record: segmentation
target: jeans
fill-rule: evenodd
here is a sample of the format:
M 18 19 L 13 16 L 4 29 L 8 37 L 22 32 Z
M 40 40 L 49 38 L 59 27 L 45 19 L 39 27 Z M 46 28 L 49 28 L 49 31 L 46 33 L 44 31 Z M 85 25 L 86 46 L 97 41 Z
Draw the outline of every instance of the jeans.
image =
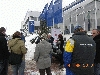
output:
M 25 64 L 25 60 L 23 60 L 21 64 L 13 65 L 12 64 L 13 75 L 20 75 L 24 75 Z M 19 71 L 19 74 L 18 73 Z
M 68 68 L 66 68 L 66 75 L 76 75 Z
M 100 75 L 100 63 L 95 63 L 94 66 L 94 71 L 95 75 Z
M 0 60 L 0 75 L 9 75 L 7 74 L 8 72 L 8 60 L 6 59 L 4 60 Z

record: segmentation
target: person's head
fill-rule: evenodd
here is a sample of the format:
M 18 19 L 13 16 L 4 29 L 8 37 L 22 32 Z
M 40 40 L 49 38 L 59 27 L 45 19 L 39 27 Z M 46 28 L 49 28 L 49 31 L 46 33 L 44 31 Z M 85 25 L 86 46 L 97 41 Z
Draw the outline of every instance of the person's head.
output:
M 5 35 L 6 35 L 5 31 L 6 33 L 6 29 L 3 27 L 0 28 L 0 33 L 4 34 Z
M 79 32 L 86 31 L 79 25 L 74 28 L 74 33 Z
M 17 31 L 13 34 L 13 38 L 21 38 L 21 33 L 18 31 Z
M 93 29 L 91 35 L 92 33 L 93 38 L 98 35 L 100 34 L 100 31 L 97 29 Z
M 47 38 L 50 39 L 51 35 L 50 33 L 49 35 L 48 33 Z
M 58 37 L 58 39 L 63 39 L 63 38 L 62 34 L 59 34 Z
M 41 40 L 42 39 L 46 40 L 47 38 L 47 36 L 44 32 L 41 36 Z

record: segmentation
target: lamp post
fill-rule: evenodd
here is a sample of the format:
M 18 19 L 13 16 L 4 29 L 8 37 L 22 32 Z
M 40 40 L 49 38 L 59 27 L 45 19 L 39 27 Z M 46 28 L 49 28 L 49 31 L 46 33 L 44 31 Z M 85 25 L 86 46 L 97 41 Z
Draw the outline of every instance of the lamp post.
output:
M 87 20 L 88 18 L 88 31 L 90 31 L 90 11 L 88 11 Z
M 97 29 L 97 1 L 99 0 L 94 0 L 95 2 L 95 29 Z

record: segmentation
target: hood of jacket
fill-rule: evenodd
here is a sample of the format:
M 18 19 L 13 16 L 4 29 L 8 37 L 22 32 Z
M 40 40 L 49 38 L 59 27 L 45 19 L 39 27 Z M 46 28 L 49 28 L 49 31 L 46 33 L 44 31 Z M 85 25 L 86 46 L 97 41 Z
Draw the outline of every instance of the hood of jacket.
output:
M 1 33 L 0 32 L 0 36 L 5 36 L 5 34 Z
M 96 42 L 100 42 L 100 34 L 96 36 L 92 39 Z
M 9 47 L 15 46 L 14 45 L 19 41 L 17 40 L 21 40 L 21 38 L 14 38 L 16 39 L 12 39 L 8 41 L 9 45 L 8 43 Z
M 77 32 L 73 35 L 86 35 L 86 32 L 82 31 L 83 32 Z

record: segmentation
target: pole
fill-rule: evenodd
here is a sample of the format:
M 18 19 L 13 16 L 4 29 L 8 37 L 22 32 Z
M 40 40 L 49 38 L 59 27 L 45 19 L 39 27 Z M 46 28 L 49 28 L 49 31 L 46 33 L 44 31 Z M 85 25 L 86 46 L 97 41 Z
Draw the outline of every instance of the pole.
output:
M 54 27 L 54 16 L 53 18 L 53 29 Z
M 83 7 L 83 14 L 84 26 L 84 31 L 86 29 L 85 24 L 85 16 L 84 5 Z
M 70 35 L 71 33 L 71 11 L 70 13 L 70 19 L 69 17 L 70 21 L 70 27 L 69 25 L 70 29 Z
M 63 36 L 64 36 L 65 24 L 64 26 L 65 22 L 64 24 L 65 17 L 64 12 L 62 12 L 63 14 L 62 13 L 63 21 Z
M 76 10 L 76 27 L 78 23 L 77 22 L 77 16 L 78 16 L 77 12 L 78 8 Z
M 96 0 L 95 1 L 95 29 L 97 29 L 97 5 Z

